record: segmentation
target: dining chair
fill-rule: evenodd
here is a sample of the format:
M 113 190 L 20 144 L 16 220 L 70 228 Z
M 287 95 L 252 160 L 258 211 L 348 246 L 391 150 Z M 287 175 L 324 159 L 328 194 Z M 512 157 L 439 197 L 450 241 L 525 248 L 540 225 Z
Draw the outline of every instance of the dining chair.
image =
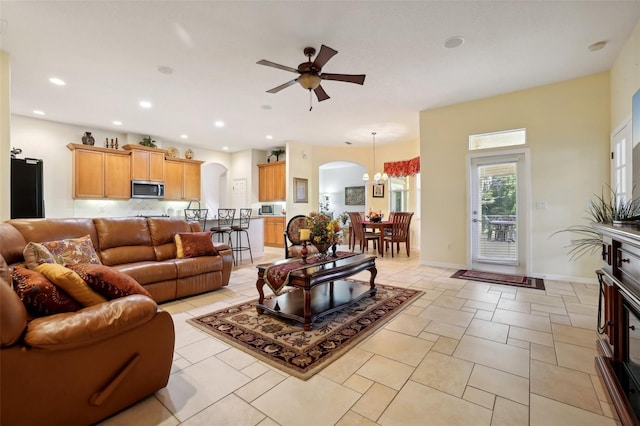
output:
M 378 234 L 371 232 L 365 232 L 364 225 L 362 219 L 361 214 L 357 212 L 348 212 L 350 218 L 354 236 L 352 252 L 355 250 L 355 245 L 359 242 L 361 252 L 363 252 L 365 247 L 368 252 L 368 244 L 371 239 L 374 244 L 374 249 L 376 249 L 379 236 Z
M 217 225 L 213 226 L 210 230 L 212 234 L 212 238 L 218 235 L 218 241 L 222 241 L 221 239 L 226 233 L 227 237 L 227 241 L 230 247 L 231 245 L 231 234 L 234 216 L 237 209 L 221 208 L 218 210 L 218 214 Z
M 391 249 L 392 257 L 394 257 L 394 244 L 396 245 L 396 249 L 399 253 L 400 247 L 400 242 L 405 244 L 407 256 L 410 256 L 410 223 L 414 212 L 395 212 L 394 215 L 391 230 L 391 235 L 384 235 L 385 246 L 385 250 L 388 250 L 389 245 L 391 245 Z

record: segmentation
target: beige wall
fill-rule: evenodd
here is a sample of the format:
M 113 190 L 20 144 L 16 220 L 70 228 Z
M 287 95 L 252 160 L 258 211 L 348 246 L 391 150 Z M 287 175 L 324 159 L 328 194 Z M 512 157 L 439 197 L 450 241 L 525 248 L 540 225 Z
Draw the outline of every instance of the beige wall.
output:
M 640 89 L 640 19 L 636 25 L 629 38 L 625 43 L 611 70 L 611 121 L 613 130 L 631 116 L 632 97 L 634 93 Z
M 0 149 L 1 154 L 0 156 L 0 221 L 5 220 L 10 218 L 10 159 L 9 153 L 11 149 L 10 138 L 10 58 L 8 53 L 0 50 Z
M 469 222 L 467 197 L 467 160 L 469 135 L 519 128 L 527 128 L 527 146 L 530 150 L 531 178 L 531 202 L 548 201 L 548 209 L 532 209 L 529 213 L 531 221 L 531 259 L 527 273 L 538 276 L 564 278 L 574 277 L 593 278 L 593 271 L 600 265 L 597 256 L 570 262 L 564 247 L 568 242 L 568 234 L 549 238 L 553 232 L 575 224 L 587 224 L 583 219 L 587 201 L 601 192 L 602 186 L 608 183 L 609 167 L 608 160 L 610 124 L 609 117 L 610 107 L 609 72 L 433 110 L 420 112 L 422 173 L 422 227 L 421 262 L 434 265 L 467 266 Z

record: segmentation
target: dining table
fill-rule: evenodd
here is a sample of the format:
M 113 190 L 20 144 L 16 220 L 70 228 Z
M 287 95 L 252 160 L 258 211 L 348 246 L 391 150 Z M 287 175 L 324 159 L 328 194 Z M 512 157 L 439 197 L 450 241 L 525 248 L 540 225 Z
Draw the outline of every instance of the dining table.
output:
M 378 239 L 379 237 L 378 246 L 378 251 L 381 257 L 385 256 L 384 255 L 384 238 L 386 229 L 392 229 L 393 221 L 380 221 L 376 222 L 368 220 L 363 220 L 362 223 L 364 228 L 367 229 L 367 228 L 372 229 L 379 234 Z

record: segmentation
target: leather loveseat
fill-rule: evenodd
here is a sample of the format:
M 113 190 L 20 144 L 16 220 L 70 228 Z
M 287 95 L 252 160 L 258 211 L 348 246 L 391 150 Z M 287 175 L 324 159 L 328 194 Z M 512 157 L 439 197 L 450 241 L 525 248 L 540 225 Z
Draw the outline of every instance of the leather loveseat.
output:
M 114 218 L 15 219 L 0 223 L 0 253 L 10 265 L 24 263 L 23 250 L 28 242 L 41 242 L 83 237 L 89 235 L 96 251 L 102 263 L 130 276 L 143 286 L 158 303 L 205 292 L 228 285 L 233 264 L 232 250 L 227 244 L 214 243 L 217 252 L 216 256 L 204 256 L 178 259 L 174 237 L 175 233 L 198 232 L 203 230 L 198 222 L 188 222 L 180 218 L 163 218 L 124 217 Z

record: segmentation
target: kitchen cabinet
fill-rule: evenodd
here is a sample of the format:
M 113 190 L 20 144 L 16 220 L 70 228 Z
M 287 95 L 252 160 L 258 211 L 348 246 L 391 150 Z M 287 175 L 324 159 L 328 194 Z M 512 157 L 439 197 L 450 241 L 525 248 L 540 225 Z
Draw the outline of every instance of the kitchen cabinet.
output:
M 73 188 L 72 195 L 74 199 L 96 199 L 100 198 L 121 199 L 130 199 L 131 180 L 130 167 L 130 152 L 77 144 L 68 144 L 67 146 L 72 152 L 72 180 Z
M 155 181 L 160 182 L 164 181 L 164 167 L 166 150 L 138 145 L 127 144 L 122 148 L 131 152 L 131 180 Z
M 264 221 L 264 245 L 274 247 L 284 247 L 284 239 L 285 217 L 271 217 L 265 216 Z
M 259 172 L 259 201 L 286 201 L 286 161 L 277 161 L 275 162 L 258 164 Z
M 164 163 L 165 200 L 185 200 L 200 199 L 201 185 L 201 165 L 203 161 L 180 159 L 166 159 Z

